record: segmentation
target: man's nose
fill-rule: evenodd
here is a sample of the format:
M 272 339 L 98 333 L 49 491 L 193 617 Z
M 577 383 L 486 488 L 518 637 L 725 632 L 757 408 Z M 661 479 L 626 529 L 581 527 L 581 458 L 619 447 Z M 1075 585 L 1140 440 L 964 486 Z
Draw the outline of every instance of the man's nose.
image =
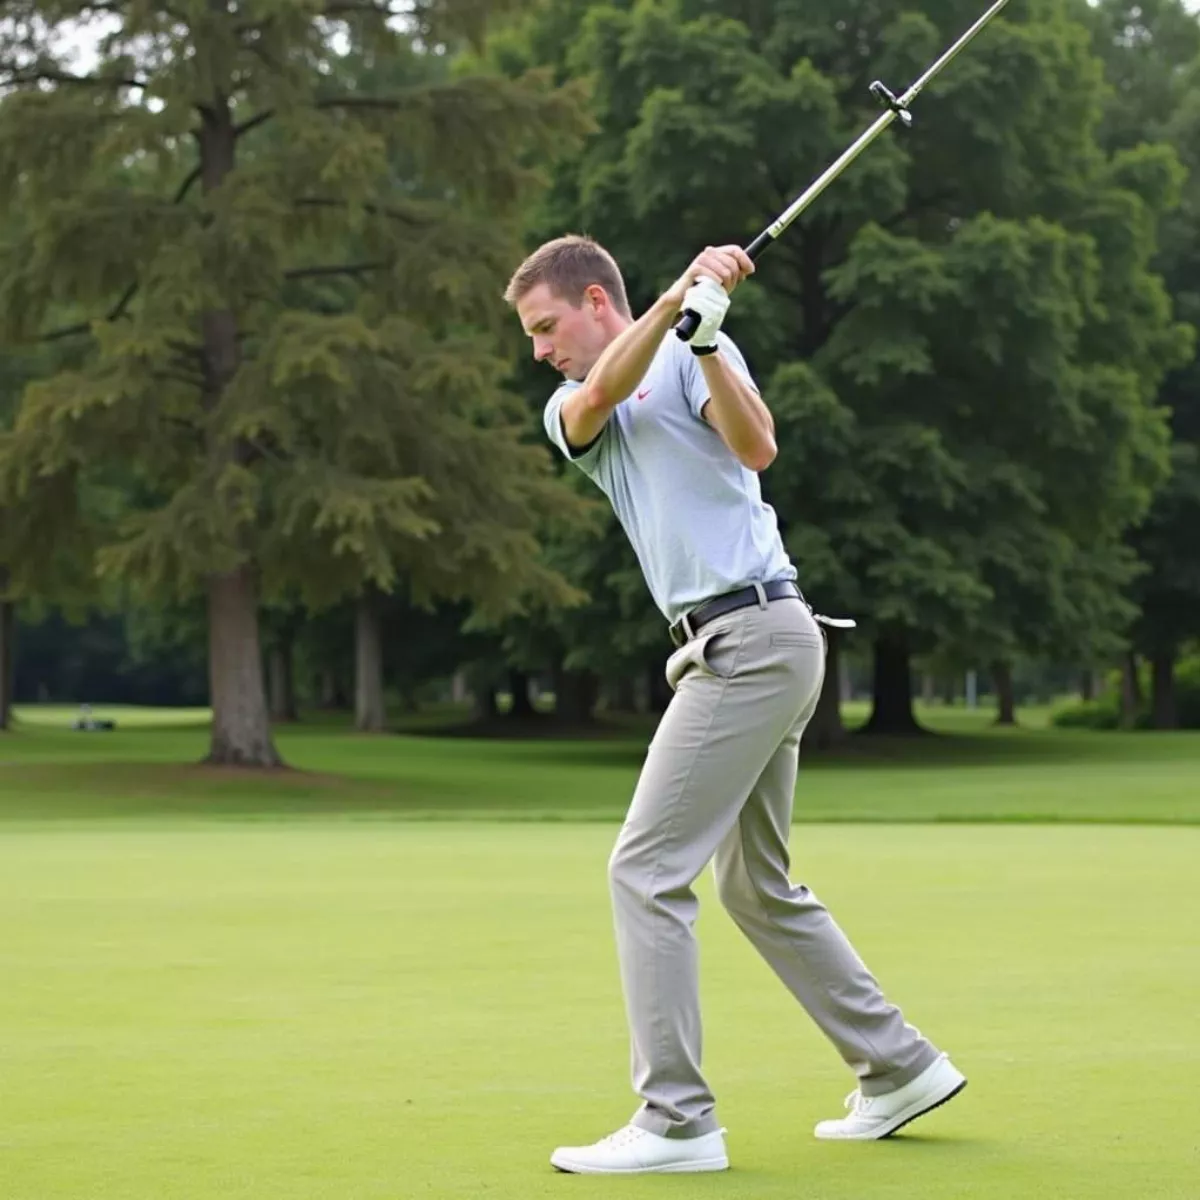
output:
M 540 362 L 551 356 L 553 352 L 551 344 L 535 341 L 534 346 L 534 356 L 536 361 Z

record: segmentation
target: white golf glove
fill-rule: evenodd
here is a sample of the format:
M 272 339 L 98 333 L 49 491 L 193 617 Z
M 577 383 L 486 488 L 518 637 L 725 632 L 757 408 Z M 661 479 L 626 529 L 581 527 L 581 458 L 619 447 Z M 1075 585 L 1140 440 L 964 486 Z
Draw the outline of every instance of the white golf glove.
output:
M 695 311 L 700 318 L 699 326 L 687 343 L 697 355 L 711 353 L 716 349 L 717 335 L 730 305 L 730 296 L 716 280 L 706 276 L 697 280 L 685 293 L 682 306 L 683 311 Z

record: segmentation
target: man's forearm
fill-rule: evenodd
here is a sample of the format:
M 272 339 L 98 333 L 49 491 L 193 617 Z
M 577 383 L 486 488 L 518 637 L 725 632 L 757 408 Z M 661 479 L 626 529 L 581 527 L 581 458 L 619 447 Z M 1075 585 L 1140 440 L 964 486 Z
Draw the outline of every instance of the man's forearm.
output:
M 667 331 L 672 325 L 679 311 L 678 305 L 661 296 L 650 309 L 624 330 L 605 350 L 589 373 L 585 385 L 589 406 L 610 411 L 632 393 L 649 368 Z
M 703 415 L 720 434 L 737 458 L 749 469 L 759 471 L 766 469 L 775 457 L 774 423 L 768 408 L 759 396 L 719 352 L 699 358 L 710 396 Z

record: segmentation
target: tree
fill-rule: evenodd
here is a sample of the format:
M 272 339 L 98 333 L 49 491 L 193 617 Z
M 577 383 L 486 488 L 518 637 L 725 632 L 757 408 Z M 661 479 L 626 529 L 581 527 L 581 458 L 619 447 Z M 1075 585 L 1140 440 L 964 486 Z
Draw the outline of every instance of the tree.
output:
M 9 728 L 13 700 L 18 606 L 22 600 L 38 599 L 63 603 L 76 615 L 97 592 L 87 570 L 96 525 L 95 516 L 110 504 L 103 485 L 80 492 L 64 486 L 62 479 L 41 479 L 21 497 L 0 478 L 0 731 Z M 11 435 L 8 431 L 16 416 L 21 391 L 33 379 L 70 360 L 69 354 L 43 347 L 39 352 L 8 349 L 0 355 L 0 449 Z
M 1102 140 L 1114 150 L 1128 149 L 1150 139 L 1175 145 L 1189 172 L 1180 206 L 1166 218 L 1156 262 L 1180 316 L 1200 329 L 1200 18 L 1177 0 L 1152 0 L 1134 5 L 1121 0 L 1103 0 L 1087 12 L 1094 30 L 1094 42 L 1112 89 L 1102 125 Z M 1164 379 L 1158 398 L 1171 412 L 1173 438 L 1170 479 L 1157 496 L 1148 517 L 1133 532 L 1128 543 L 1145 567 L 1127 591 L 1136 611 L 1126 623 L 1132 647 L 1151 662 L 1151 712 L 1156 728 L 1173 728 L 1178 724 L 1173 667 L 1183 645 L 1200 634 L 1200 556 L 1196 551 L 1196 531 L 1200 524 L 1200 359 L 1194 355 Z M 1130 685 L 1137 678 L 1125 670 Z
M 988 659 L 1002 659 L 1029 637 L 1028 623 L 1006 604 L 1017 591 L 1035 613 L 1049 604 L 1141 514 L 1162 475 L 1167 431 L 1155 398 L 1161 374 L 1184 354 L 1185 337 L 1149 264 L 1158 219 L 1179 189 L 1179 167 L 1165 146 L 1106 157 L 1096 140 L 1103 81 L 1086 32 L 1065 1 L 1009 9 L 923 94 L 914 128 L 878 140 L 771 249 L 754 279 L 738 292 L 729 321 L 776 414 L 779 456 L 764 480 L 808 596 L 819 608 L 852 612 L 874 644 L 873 732 L 914 732 L 910 661 L 946 642 L 968 643 L 983 632 Z M 898 3 L 723 4 L 686 0 L 584 6 L 576 0 L 553 0 L 497 50 L 512 71 L 549 61 L 562 79 L 581 72 L 590 78 L 600 131 L 558 176 L 546 206 L 558 225 L 593 231 L 628 266 L 634 302 L 644 302 L 671 278 L 697 245 L 751 237 L 876 116 L 867 88 L 870 79 L 912 80 L 979 12 L 968 0 L 941 0 L 916 12 Z M 1052 625 L 1064 626 L 1073 607 L 1101 608 L 1091 596 L 1060 603 Z M 1021 549 L 1033 535 L 1047 574 L 1026 570 Z
M 80 339 L 79 363 L 27 387 L 15 426 L 0 452 L 0 487 L 21 498 L 52 485 L 69 495 L 119 464 L 137 483 L 99 544 L 94 564 L 102 578 L 128 580 L 157 600 L 206 598 L 213 725 L 208 762 L 268 766 L 278 763 L 264 696 L 258 603 L 295 587 L 313 604 L 406 578 L 419 594 L 471 593 L 500 608 L 525 590 L 563 585 L 541 566 L 533 526 L 560 499 L 542 449 L 526 444 L 491 328 L 501 316 L 497 295 L 517 253 L 517 217 L 539 179 L 528 163 L 581 128 L 575 99 L 532 76 L 521 80 L 412 68 L 407 85 L 384 88 L 350 70 L 351 57 L 430 64 L 481 33 L 492 6 L 457 0 L 422 7 L 397 28 L 400 7 L 384 2 L 238 3 L 184 0 L 167 8 L 140 0 L 17 0 L 0 22 L 0 198 L 28 221 L 1 249 L 0 320 L 7 337 Z M 93 70 L 74 69 L 65 58 L 63 30 L 89 26 L 106 21 Z M 48 331 L 52 309 L 68 304 L 81 314 L 73 325 Z

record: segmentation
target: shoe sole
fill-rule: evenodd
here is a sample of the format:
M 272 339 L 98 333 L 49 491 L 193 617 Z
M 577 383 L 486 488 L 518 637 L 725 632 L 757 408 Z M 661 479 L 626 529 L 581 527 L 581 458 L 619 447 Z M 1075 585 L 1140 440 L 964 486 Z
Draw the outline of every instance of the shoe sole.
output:
M 909 1115 L 903 1117 L 895 1124 L 890 1127 L 886 1128 L 884 1132 L 877 1134 L 875 1140 L 881 1140 L 891 1136 L 913 1121 L 944 1105 L 964 1090 L 967 1085 L 967 1081 L 965 1078 L 943 1097 Z
M 552 1156 L 551 1163 L 559 1173 L 577 1174 L 618 1175 L 715 1172 L 729 1169 L 729 1161 L 727 1155 L 719 1158 L 712 1158 L 666 1164 L 659 1166 L 616 1169 L 597 1168 L 574 1164 L 567 1161 L 556 1161 Z
M 878 1130 L 866 1134 L 845 1136 L 831 1135 L 815 1135 L 823 1140 L 843 1141 L 848 1140 L 882 1140 L 892 1136 L 913 1121 L 931 1112 L 947 1103 L 964 1090 L 967 1085 L 967 1079 L 963 1078 L 949 1091 L 933 1101 L 923 1101 L 914 1108 L 901 1111 Z

